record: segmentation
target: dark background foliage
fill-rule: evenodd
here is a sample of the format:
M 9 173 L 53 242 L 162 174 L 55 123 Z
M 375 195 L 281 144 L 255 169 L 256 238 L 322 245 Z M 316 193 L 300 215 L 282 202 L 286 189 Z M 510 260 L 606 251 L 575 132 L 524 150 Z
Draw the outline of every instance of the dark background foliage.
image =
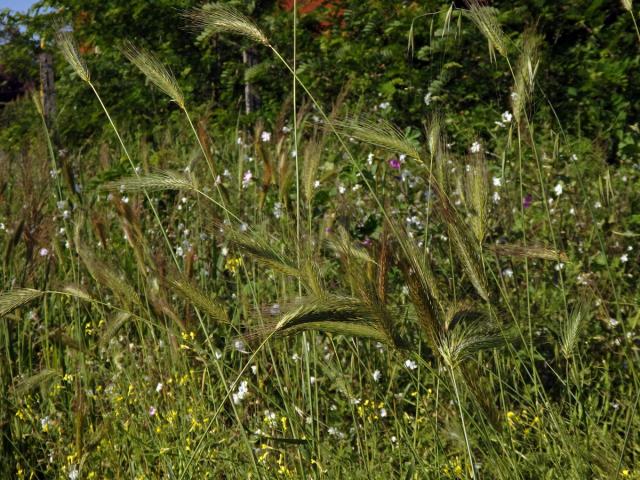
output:
M 220 37 L 204 41 L 188 31 L 180 12 L 197 5 L 197 1 L 45 0 L 38 3 L 25 15 L 3 11 L 0 53 L 4 99 L 38 85 L 37 53 L 44 50 L 56 53 L 56 83 L 59 105 L 58 136 L 71 147 L 101 134 L 105 124 L 91 94 L 57 55 L 52 38 L 55 24 L 63 23 L 73 29 L 96 83 L 120 123 L 130 130 L 160 133 L 174 109 L 124 58 L 117 47 L 126 39 L 153 50 L 172 69 L 193 108 L 197 106 L 215 131 L 254 123 L 258 118 L 272 123 L 290 94 L 290 78 L 265 48 L 252 49 L 256 64 L 249 69 L 243 62 L 242 51 L 250 47 L 245 39 Z M 472 138 L 480 131 L 489 129 L 509 104 L 510 78 L 502 64 L 492 69 L 484 60 L 488 54 L 485 41 L 457 4 L 432 0 L 424 2 L 357 1 L 344 0 L 328 2 L 302 2 L 297 35 L 297 63 L 300 74 L 323 103 L 330 105 L 342 88 L 348 85 L 350 102 L 355 108 L 385 116 L 404 128 L 411 127 L 419 133 L 424 117 L 433 109 L 443 112 L 452 134 Z M 638 69 L 638 46 L 630 16 L 617 1 L 491 1 L 498 10 L 500 20 L 516 52 L 526 28 L 534 28 L 544 39 L 536 109 L 558 117 L 567 132 L 585 137 L 598 144 L 610 162 L 637 155 L 638 87 L 632 76 Z M 255 1 L 229 1 L 251 16 L 281 51 L 293 58 L 291 2 Z M 252 82 L 260 106 L 252 115 L 244 113 L 244 81 Z M 3 143 L 20 139 L 19 125 L 3 120 Z M 427 106 L 422 99 L 430 92 L 432 101 Z M 466 131 L 457 130 L 464 123 Z

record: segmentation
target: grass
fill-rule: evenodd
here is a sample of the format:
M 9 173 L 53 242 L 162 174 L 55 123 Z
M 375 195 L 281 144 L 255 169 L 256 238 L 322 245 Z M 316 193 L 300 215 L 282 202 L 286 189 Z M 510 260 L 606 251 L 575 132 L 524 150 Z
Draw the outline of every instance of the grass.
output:
M 184 125 L 154 144 L 154 161 L 116 126 L 68 32 L 58 38 L 69 64 L 93 92 L 115 137 L 79 155 L 84 168 L 75 170 L 55 151 L 45 121 L 20 157 L 1 156 L 0 167 L 9 172 L 0 235 L 3 292 L 0 299 L 2 473 L 8 478 L 578 478 L 638 478 L 639 433 L 637 240 L 632 221 L 638 202 L 638 171 L 631 165 L 607 166 L 587 139 L 566 137 L 545 112 L 532 113 L 539 64 L 533 32 L 522 47 L 508 44 L 493 11 L 473 2 L 468 15 L 490 44 L 490 60 L 512 72 L 514 95 L 504 92 L 511 114 L 487 129 L 492 144 L 449 148 L 442 121 L 435 114 L 419 143 L 389 123 L 364 115 L 346 114 L 341 100 L 327 113 L 260 28 L 228 7 L 207 6 L 186 14 L 206 34 L 240 34 L 273 52 L 316 110 L 294 101 L 289 123 L 273 130 L 265 126 L 212 141 L 197 130 L 176 80 L 154 55 L 129 44 L 124 54 L 184 112 Z M 94 179 L 104 151 L 127 162 L 110 161 Z

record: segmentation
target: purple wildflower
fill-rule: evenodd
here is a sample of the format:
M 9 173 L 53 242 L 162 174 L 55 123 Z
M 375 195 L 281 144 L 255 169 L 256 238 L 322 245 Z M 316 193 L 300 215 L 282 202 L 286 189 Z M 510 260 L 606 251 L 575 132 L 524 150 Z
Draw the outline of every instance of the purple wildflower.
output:
M 532 203 L 532 196 L 529 194 L 527 194 L 523 199 L 523 206 L 525 209 L 530 207 Z
M 395 157 L 392 157 L 388 162 L 390 167 L 394 169 L 399 170 L 401 167 L 401 163 L 399 159 Z

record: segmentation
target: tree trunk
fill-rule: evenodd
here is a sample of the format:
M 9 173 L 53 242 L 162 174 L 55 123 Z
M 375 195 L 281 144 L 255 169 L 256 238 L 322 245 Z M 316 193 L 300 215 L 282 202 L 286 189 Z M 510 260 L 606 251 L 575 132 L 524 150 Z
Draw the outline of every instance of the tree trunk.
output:
M 40 53 L 38 57 L 40 68 L 40 77 L 42 101 L 44 117 L 48 127 L 51 127 L 56 110 L 56 98 L 54 82 L 53 57 L 50 53 Z
M 244 91 L 245 101 L 245 113 L 249 114 L 255 111 L 259 108 L 259 101 L 254 91 L 253 84 L 245 79 Z M 258 63 L 256 51 L 254 47 L 250 47 L 242 52 L 244 66 L 247 69 Z

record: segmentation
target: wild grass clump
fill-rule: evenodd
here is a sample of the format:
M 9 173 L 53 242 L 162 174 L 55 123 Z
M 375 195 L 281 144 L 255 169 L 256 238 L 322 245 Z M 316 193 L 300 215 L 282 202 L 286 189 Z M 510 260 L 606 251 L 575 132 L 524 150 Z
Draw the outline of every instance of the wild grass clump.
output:
M 277 126 L 261 118 L 253 128 L 210 140 L 205 121 L 193 121 L 188 99 L 170 71 L 154 54 L 127 43 L 121 52 L 179 108 L 184 127 L 137 149 L 133 136 L 120 130 L 98 92 L 70 32 L 60 28 L 57 43 L 77 77 L 90 86 L 113 136 L 77 155 L 83 167 L 59 177 L 59 153 L 47 128 L 32 142 L 50 156 L 30 155 L 34 171 L 52 169 L 56 201 L 27 194 L 12 196 L 1 224 L 3 292 L 0 296 L 0 394 L 6 406 L 0 413 L 2 472 L 8 478 L 223 478 L 637 478 L 638 449 L 638 296 L 635 288 L 637 247 L 633 210 L 638 174 L 632 167 L 604 165 L 582 140 L 560 135 L 547 110 L 533 105 L 540 93 L 541 39 L 529 31 L 520 46 L 502 31 L 495 9 L 472 1 L 459 19 L 469 19 L 501 57 L 489 59 L 511 76 L 509 91 L 498 93 L 505 110 L 497 123 L 468 137 L 451 135 L 449 126 L 463 116 L 434 111 L 418 135 L 353 106 L 345 92 L 328 114 L 298 73 L 254 22 L 228 5 L 210 4 L 185 13 L 186 20 L 203 35 L 233 34 L 268 47 L 303 90 L 306 103 L 285 102 Z M 31 176 L 9 181 L 11 193 Z M 125 166 L 100 160 L 125 157 Z M 596 166 L 582 169 L 579 158 Z

